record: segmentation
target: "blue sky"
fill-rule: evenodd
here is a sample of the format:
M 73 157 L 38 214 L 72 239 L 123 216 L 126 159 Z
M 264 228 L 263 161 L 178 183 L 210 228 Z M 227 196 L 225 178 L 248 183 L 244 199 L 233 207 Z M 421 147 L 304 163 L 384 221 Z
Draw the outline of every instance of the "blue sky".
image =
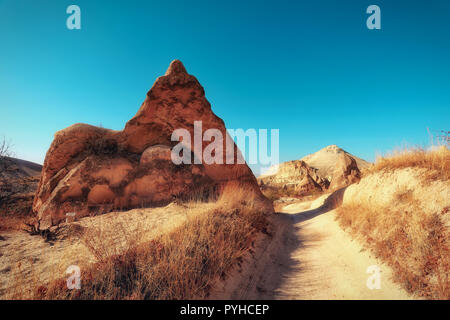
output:
M 216 114 L 223 118 L 228 128 L 280 128 L 280 161 L 296 159 L 333 143 L 362 158 L 373 160 L 376 153 L 383 153 L 403 144 L 426 145 L 429 141 L 427 130 L 450 130 L 450 1 L 320 1 L 247 1 L 130 1 L 114 0 L 106 1 L 62 0 L 46 1 L 0 0 L 0 134 L 12 139 L 17 157 L 42 163 L 55 132 L 77 122 L 82 122 L 120 130 L 136 112 L 156 78 L 164 73 L 172 59 L 181 59 L 189 72 L 199 79 Z M 71 3 L 81 7 L 82 30 L 66 29 L 66 9 Z M 367 30 L 365 9 L 371 4 L 377 4 L 381 9 L 381 30 Z

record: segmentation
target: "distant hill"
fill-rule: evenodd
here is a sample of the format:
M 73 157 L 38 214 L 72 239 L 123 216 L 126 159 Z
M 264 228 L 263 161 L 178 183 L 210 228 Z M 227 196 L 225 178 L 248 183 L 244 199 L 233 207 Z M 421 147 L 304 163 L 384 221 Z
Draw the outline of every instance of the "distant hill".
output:
M 7 171 L 2 167 L 0 167 L 0 176 L 6 176 L 10 178 L 20 178 L 29 177 L 40 176 L 42 169 L 42 165 L 32 162 L 20 159 L 7 157 L 3 161 L 9 162 Z
M 360 180 L 360 171 L 370 166 L 370 163 L 349 153 L 335 145 L 331 145 L 322 149 L 299 160 L 288 161 L 272 167 L 263 175 L 257 178 L 263 191 L 269 189 L 284 190 L 285 195 L 298 196 L 302 196 L 320 193 L 327 190 L 340 188 Z
M 15 158 L 5 157 L 0 159 L 0 230 L 11 228 L 21 228 L 21 223 L 16 223 L 14 219 L 10 221 L 4 217 L 12 214 L 15 218 L 31 216 L 32 212 L 31 208 L 36 190 L 39 182 L 42 166 L 32 162 Z
M 355 161 L 360 171 L 370 166 L 371 163 L 364 160 L 351 154 L 335 145 L 330 145 L 312 154 L 306 156 L 300 159 L 306 163 L 311 167 L 318 169 L 318 175 L 329 180 L 332 176 L 333 172 L 338 161 L 342 154 L 345 154 L 356 160 Z

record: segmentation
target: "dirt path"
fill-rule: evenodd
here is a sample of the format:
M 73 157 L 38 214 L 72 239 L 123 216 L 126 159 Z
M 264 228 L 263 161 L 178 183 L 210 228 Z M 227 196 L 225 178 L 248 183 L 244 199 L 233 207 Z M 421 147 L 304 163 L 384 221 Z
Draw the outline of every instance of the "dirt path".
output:
M 280 213 L 273 218 L 273 222 L 276 227 L 275 236 L 271 239 L 260 242 L 251 263 L 247 261 L 241 269 L 230 275 L 230 281 L 217 291 L 211 298 L 254 299 L 411 299 L 411 297 L 390 280 L 391 273 L 390 268 L 384 265 L 363 248 L 356 240 L 352 240 L 348 234 L 342 230 L 334 219 L 335 212 L 323 203 L 329 196 L 324 196 L 314 201 L 291 204 L 283 207 Z M 381 270 L 381 288 L 369 290 L 366 283 L 371 274 L 366 273 L 368 266 L 377 265 Z

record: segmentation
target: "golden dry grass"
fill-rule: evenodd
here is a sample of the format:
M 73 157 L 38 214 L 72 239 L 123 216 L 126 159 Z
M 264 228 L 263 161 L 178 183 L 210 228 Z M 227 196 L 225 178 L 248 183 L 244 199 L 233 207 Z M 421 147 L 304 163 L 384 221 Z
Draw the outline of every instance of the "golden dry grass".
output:
M 92 217 L 87 217 L 75 222 L 61 225 L 49 242 L 39 236 L 32 236 L 23 232 L 7 232 L 2 243 L 3 255 L 0 260 L 0 270 L 5 271 L 0 279 L 0 299 L 31 299 L 33 289 L 57 277 L 67 278 L 66 269 L 71 265 L 78 265 L 82 270 L 106 257 L 123 253 L 139 244 L 148 242 L 158 235 L 166 233 L 181 225 L 191 218 L 211 211 L 215 207 L 215 203 L 187 203 L 179 204 L 173 203 L 167 206 L 159 208 L 135 209 L 124 212 L 114 212 Z
M 279 188 L 270 186 L 264 186 L 261 190 L 261 191 L 265 197 L 272 201 L 278 200 L 279 199 L 283 197 L 295 197 L 296 195 L 294 192 L 290 192 L 282 189 L 283 188 Z
M 261 191 L 266 198 L 272 201 L 272 202 L 284 197 L 289 198 L 296 198 L 306 200 L 312 200 L 318 198 L 325 193 L 322 191 L 313 190 L 306 194 L 299 194 L 299 192 L 294 190 L 286 190 L 280 187 L 268 186 L 261 187 Z
M 450 151 L 447 146 L 443 146 L 435 147 L 431 150 L 427 150 L 420 148 L 408 148 L 398 149 L 389 154 L 384 157 L 377 157 L 375 164 L 367 169 L 366 173 L 372 173 L 383 170 L 392 170 L 411 167 L 422 168 L 429 169 L 432 174 L 428 175 L 430 179 L 439 179 L 446 180 L 450 179 Z
M 394 196 L 394 201 L 389 205 L 380 205 L 375 202 L 349 201 L 337 209 L 337 219 L 343 228 L 349 229 L 353 234 L 362 239 L 369 248 L 374 251 L 376 255 L 392 267 L 394 274 L 394 280 L 398 282 L 409 292 L 430 299 L 450 299 L 450 285 L 449 281 L 450 265 L 450 254 L 448 222 L 449 207 L 442 208 L 442 212 L 424 212 L 421 202 L 433 199 L 418 199 L 411 190 L 397 190 Z M 365 174 L 369 174 L 384 170 L 393 170 L 405 168 L 425 168 L 423 178 L 425 183 L 438 180 L 448 181 L 449 177 L 450 161 L 450 151 L 446 146 L 430 151 L 419 149 L 413 149 L 397 151 L 385 158 L 379 158 L 376 162 Z
M 245 254 L 252 249 L 252 244 L 258 232 L 265 232 L 267 227 L 266 214 L 255 205 L 252 199 L 245 200 L 241 190 L 236 190 L 233 194 L 233 199 L 228 196 L 217 201 L 208 212 L 188 217 L 187 222 L 166 233 L 160 234 L 149 241 L 141 242 L 146 232 L 136 231 L 129 235 L 124 243 L 120 243 L 120 249 L 116 242 L 110 241 L 111 237 L 99 234 L 86 234 L 82 241 L 96 259 L 95 263 L 81 267 L 81 290 L 67 290 L 66 278 L 56 278 L 44 284 L 36 285 L 30 298 L 37 299 L 184 299 L 205 298 L 214 282 L 225 276 L 227 271 L 235 264 L 240 262 Z M 127 227 L 123 226 L 125 232 Z
M 347 228 L 363 240 L 370 249 L 381 259 L 393 268 L 394 280 L 399 283 L 410 293 L 432 299 L 450 299 L 450 285 L 448 277 L 450 270 L 450 254 L 448 241 L 449 237 L 448 230 L 442 222 L 440 215 L 445 213 L 427 215 L 419 210 L 409 212 L 390 208 L 375 207 L 371 204 L 359 204 L 345 205 L 337 209 L 337 218 L 343 228 Z

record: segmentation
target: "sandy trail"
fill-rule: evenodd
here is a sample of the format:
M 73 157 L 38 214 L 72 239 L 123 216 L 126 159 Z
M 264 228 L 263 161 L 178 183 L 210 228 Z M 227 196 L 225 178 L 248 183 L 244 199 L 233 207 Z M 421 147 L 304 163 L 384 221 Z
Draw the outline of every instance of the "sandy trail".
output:
M 259 243 L 251 262 L 246 262 L 241 269 L 230 275 L 230 281 L 214 293 L 211 298 L 252 299 L 412 299 L 407 293 L 391 281 L 391 271 L 389 267 L 383 264 L 374 257 L 340 228 L 334 217 L 335 213 L 325 202 L 329 195 L 325 195 L 314 201 L 295 203 L 283 207 L 273 220 L 276 229 L 273 238 Z M 381 288 L 370 290 L 365 283 L 372 274 L 366 273 L 368 266 L 377 265 L 381 270 Z

